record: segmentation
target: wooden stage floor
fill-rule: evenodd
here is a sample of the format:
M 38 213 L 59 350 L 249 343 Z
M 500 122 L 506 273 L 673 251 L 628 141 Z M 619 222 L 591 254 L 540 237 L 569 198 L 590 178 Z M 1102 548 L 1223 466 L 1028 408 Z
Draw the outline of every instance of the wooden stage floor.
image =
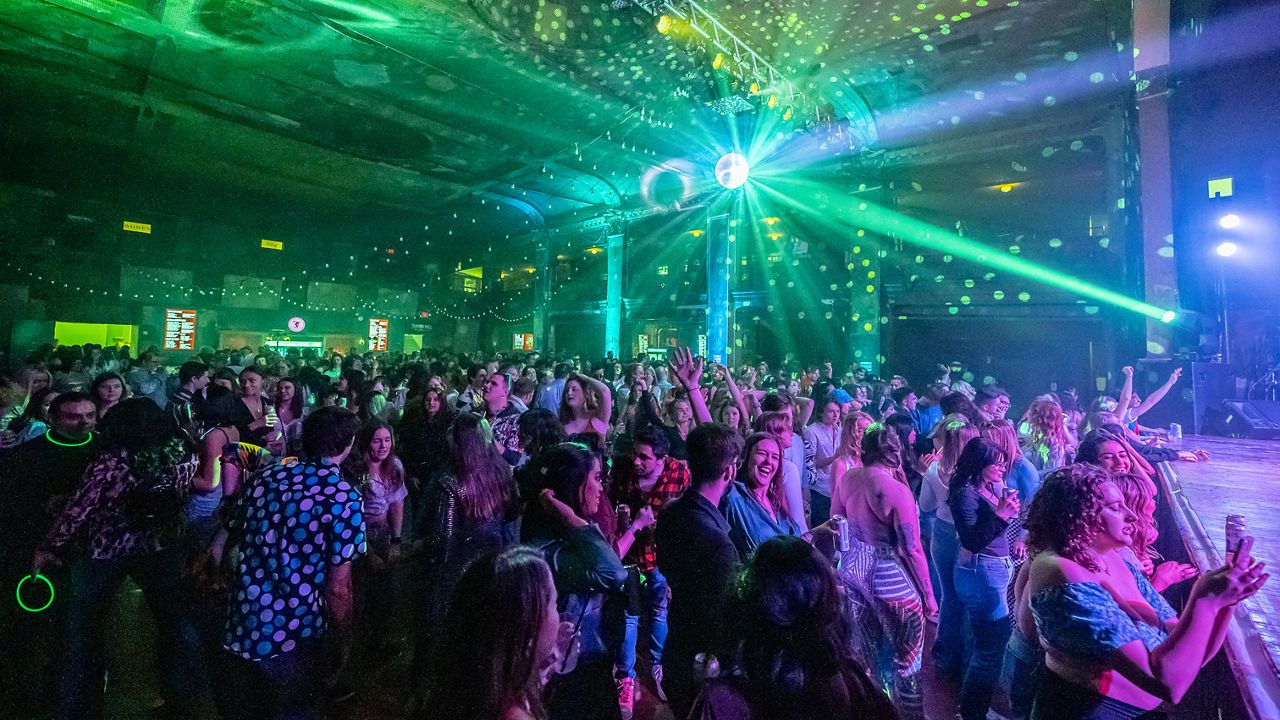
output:
M 1179 447 L 1184 450 L 1201 449 L 1211 452 L 1210 461 L 1199 463 L 1178 462 L 1162 464 L 1163 482 L 1181 535 L 1193 562 L 1202 570 L 1222 565 L 1225 519 L 1228 514 L 1245 515 L 1249 534 L 1255 537 L 1254 555 L 1267 562 L 1273 576 L 1261 592 L 1240 607 L 1227 646 L 1233 671 L 1256 720 L 1280 720 L 1280 442 L 1198 436 L 1187 436 Z

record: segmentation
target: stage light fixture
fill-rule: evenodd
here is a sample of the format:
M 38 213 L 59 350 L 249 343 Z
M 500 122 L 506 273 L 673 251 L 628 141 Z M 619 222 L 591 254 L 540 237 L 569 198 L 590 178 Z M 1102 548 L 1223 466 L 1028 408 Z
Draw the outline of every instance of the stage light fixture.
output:
M 1219 219 L 1218 224 L 1224 229 L 1233 229 L 1237 227 L 1241 224 L 1241 219 L 1237 214 L 1232 213 L 1224 215 Z
M 1167 324 L 1172 322 L 1177 317 L 1176 312 L 1172 310 L 1167 310 L 1162 314 L 1160 318 L 1161 322 Z
M 1013 184 L 1003 184 L 997 187 L 1001 193 L 1009 193 L 1014 189 L 1015 185 Z
M 660 34 L 666 35 L 673 29 L 674 23 L 673 19 L 669 16 L 663 15 L 659 17 L 657 24 L 657 28 Z
M 1234 256 L 1238 252 L 1239 248 L 1234 242 L 1229 241 L 1225 241 L 1218 244 L 1215 250 L 1218 255 L 1225 258 Z
M 748 160 L 739 153 L 728 153 L 721 157 L 715 167 L 714 173 L 718 182 L 727 189 L 735 189 L 746 183 L 750 170 Z

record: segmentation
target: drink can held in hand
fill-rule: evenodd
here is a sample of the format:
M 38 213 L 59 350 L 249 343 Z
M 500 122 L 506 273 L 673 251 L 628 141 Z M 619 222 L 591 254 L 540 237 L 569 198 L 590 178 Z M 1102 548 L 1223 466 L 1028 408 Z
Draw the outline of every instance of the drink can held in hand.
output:
M 1171 423 L 1169 427 L 1168 435 L 1171 443 L 1180 443 L 1183 438 L 1182 426 L 1177 423 Z
M 851 548 L 851 537 L 848 522 L 846 518 L 840 515 L 836 515 L 831 518 L 834 525 L 836 546 L 837 550 L 841 552 L 848 552 Z
M 632 524 L 631 508 L 624 503 L 619 503 L 615 508 L 618 530 L 623 531 Z
M 1232 514 L 1226 517 L 1225 540 L 1226 552 L 1234 554 L 1239 550 L 1242 539 L 1247 535 L 1247 527 L 1244 515 Z

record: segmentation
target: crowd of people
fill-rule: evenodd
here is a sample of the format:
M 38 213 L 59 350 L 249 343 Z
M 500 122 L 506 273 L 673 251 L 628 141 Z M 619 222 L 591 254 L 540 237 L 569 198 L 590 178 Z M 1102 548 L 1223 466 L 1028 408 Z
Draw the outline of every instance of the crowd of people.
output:
M 724 367 L 674 347 L 665 362 L 526 353 L 301 354 L 206 349 L 167 373 L 160 352 L 86 346 L 44 348 L 0 387 L 0 570 L 6 588 L 29 576 L 48 579 L 48 612 L 5 611 L 0 654 L 9 717 L 35 716 L 52 702 L 57 719 L 90 720 L 104 716 L 106 621 L 127 578 L 140 589 L 155 626 L 161 717 L 306 718 L 354 696 L 361 677 L 406 654 L 405 716 L 465 720 L 631 720 L 638 693 L 649 693 L 678 719 L 925 718 L 921 670 L 929 624 L 937 625 L 931 660 L 958 689 L 960 719 L 985 720 L 994 703 L 1011 720 L 1152 718 L 1180 698 L 1221 646 L 1232 609 L 1268 580 L 1246 541 L 1225 566 L 1204 574 L 1155 554 L 1156 462 L 1208 460 L 1206 454 L 1169 447 L 1139 418 L 1176 384 L 1178 373 L 1148 399 L 1135 396 L 1128 366 L 1118 392 L 1085 403 L 1073 392 L 1037 396 L 1012 420 L 1010 396 L 995 384 L 975 388 L 953 362 L 915 391 L 904 377 L 876 378 L 857 365 L 838 375 L 830 364 Z M 1181 615 L 1159 593 L 1195 578 Z

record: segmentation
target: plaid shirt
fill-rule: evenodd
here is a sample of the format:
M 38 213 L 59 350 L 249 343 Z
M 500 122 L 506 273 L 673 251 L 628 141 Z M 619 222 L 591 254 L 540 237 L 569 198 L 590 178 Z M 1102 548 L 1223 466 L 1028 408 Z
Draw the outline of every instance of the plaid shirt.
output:
M 682 494 L 690 486 L 690 473 L 684 461 L 667 456 L 664 460 L 662 472 L 653 488 L 647 494 L 641 490 L 630 457 L 620 458 L 613 466 L 613 503 L 625 504 L 631 508 L 633 519 L 637 516 L 640 509 L 646 505 L 652 508 L 656 517 L 667 503 Z M 652 526 L 640 532 L 624 560 L 629 564 L 635 564 L 642 572 L 652 570 L 656 565 L 656 549 Z

